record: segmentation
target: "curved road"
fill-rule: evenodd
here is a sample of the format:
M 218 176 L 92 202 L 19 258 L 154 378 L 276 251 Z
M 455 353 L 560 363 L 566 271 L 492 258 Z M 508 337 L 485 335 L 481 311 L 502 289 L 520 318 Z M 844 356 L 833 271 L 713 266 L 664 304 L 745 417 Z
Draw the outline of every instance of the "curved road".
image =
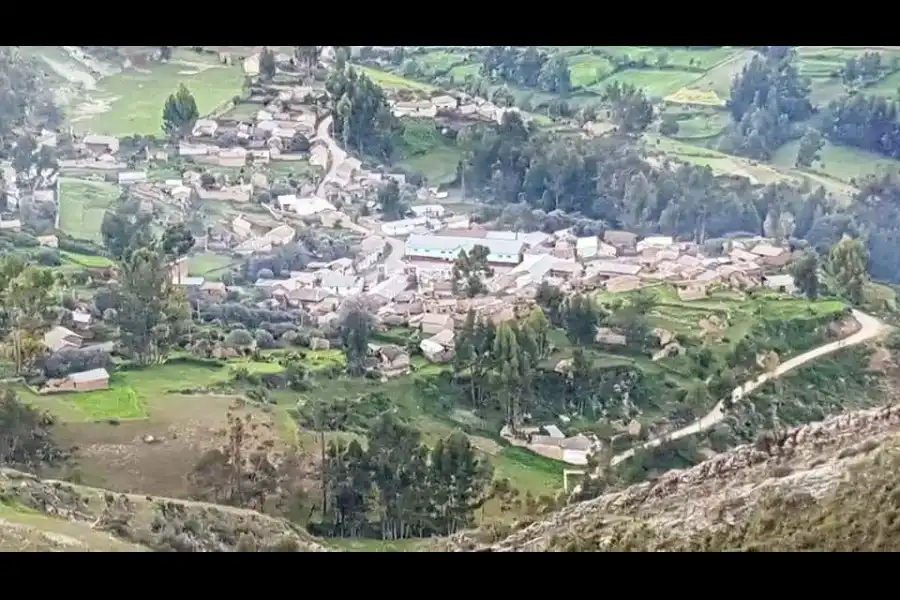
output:
M 736 402 L 768 381 L 777 378 L 794 369 L 818 358 L 844 348 L 860 344 L 881 335 L 888 328 L 880 320 L 854 309 L 851 313 L 861 326 L 859 331 L 843 339 L 825 344 L 786 361 L 770 372 L 765 373 L 733 390 L 731 396 L 731 401 Z M 633 456 L 636 450 L 655 447 L 666 441 L 676 440 L 708 430 L 723 421 L 725 417 L 725 400 L 720 400 L 708 414 L 689 425 L 666 435 L 655 438 L 635 448 L 630 449 L 612 458 L 609 464 L 613 466 Z
M 323 119 L 317 128 L 316 138 L 325 144 L 329 155 L 329 167 L 325 176 L 316 191 L 316 196 L 325 198 L 325 185 L 334 179 L 339 166 L 347 159 L 348 155 L 336 142 L 331 135 L 333 117 L 329 115 Z M 405 245 L 403 241 L 395 238 L 385 237 L 386 242 L 390 247 L 390 251 L 383 259 L 385 274 L 389 276 L 402 270 L 404 265 L 402 261 L 405 251 Z M 376 235 L 380 233 L 354 223 L 347 223 L 342 226 L 365 235 Z

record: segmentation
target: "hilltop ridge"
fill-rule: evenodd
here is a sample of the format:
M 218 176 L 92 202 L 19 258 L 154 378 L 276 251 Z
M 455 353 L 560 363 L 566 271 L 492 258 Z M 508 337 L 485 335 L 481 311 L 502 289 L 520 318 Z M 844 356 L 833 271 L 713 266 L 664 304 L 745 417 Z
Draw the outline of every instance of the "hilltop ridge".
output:
M 891 406 L 849 413 L 785 431 L 762 436 L 758 441 L 718 455 L 690 469 L 669 471 L 655 480 L 567 507 L 501 539 L 489 541 L 470 532 L 440 542 L 440 549 L 460 551 L 502 551 L 731 550 L 893 550 L 900 540 L 892 515 L 896 513 L 899 499 L 892 491 L 896 482 L 900 426 L 900 406 Z

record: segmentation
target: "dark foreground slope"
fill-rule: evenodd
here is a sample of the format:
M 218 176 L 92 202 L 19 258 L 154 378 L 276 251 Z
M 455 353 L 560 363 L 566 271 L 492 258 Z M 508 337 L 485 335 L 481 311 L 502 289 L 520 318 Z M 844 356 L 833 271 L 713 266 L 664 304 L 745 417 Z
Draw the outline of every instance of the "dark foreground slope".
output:
M 281 519 L 274 518 L 252 511 L 196 502 L 117 493 L 51 480 L 41 480 L 30 475 L 7 469 L 0 469 L 0 551 L 114 551 L 123 552 L 161 551 L 206 552 L 253 551 L 291 552 L 326 551 L 323 547 L 302 530 Z
M 483 533 L 463 534 L 437 544 L 437 549 L 461 551 L 773 551 L 810 550 L 835 551 L 900 551 L 900 405 L 873 410 L 855 412 L 774 435 L 715 457 L 691 469 L 666 473 L 658 480 L 567 507 L 501 540 L 486 540 Z

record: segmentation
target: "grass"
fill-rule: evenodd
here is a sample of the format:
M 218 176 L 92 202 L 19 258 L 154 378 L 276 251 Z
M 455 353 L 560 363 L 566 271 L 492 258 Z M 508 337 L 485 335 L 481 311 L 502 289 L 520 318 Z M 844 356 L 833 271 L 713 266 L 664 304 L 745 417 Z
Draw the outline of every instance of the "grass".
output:
M 495 478 L 508 478 L 513 485 L 523 493 L 530 492 L 536 497 L 548 494 L 554 494 L 563 488 L 563 473 L 564 463 L 549 459 L 522 448 L 508 446 L 503 448 L 498 455 L 491 458 L 495 469 Z
M 91 240 L 99 240 L 102 221 L 105 212 L 117 199 L 120 193 L 119 188 L 114 184 L 66 178 L 60 178 L 60 188 L 59 229 L 73 237 Z
M 662 115 L 674 117 L 677 121 L 679 126 L 678 132 L 671 137 L 675 139 L 686 140 L 704 140 L 720 135 L 730 122 L 730 116 L 727 112 L 710 108 L 697 108 L 680 105 L 667 106 Z
M 445 185 L 453 182 L 457 175 L 457 168 L 461 153 L 455 145 L 433 127 L 433 123 L 412 119 L 403 119 L 404 133 L 397 141 L 395 153 L 397 165 L 407 170 L 420 173 L 430 185 Z
M 167 97 L 176 91 L 181 84 L 185 85 L 195 97 L 200 114 L 205 115 L 242 92 L 243 76 L 240 67 L 209 66 L 205 68 L 191 67 L 175 62 L 164 64 L 155 64 L 145 72 L 132 69 L 99 80 L 97 90 L 89 93 L 96 102 L 108 103 L 110 109 L 74 122 L 76 131 L 118 136 L 138 134 L 162 136 L 162 110 Z M 200 62 L 199 58 L 193 57 L 191 61 Z
M 752 183 L 765 185 L 771 183 L 785 182 L 799 185 L 805 178 L 814 186 L 822 186 L 839 200 L 848 204 L 856 196 L 857 189 L 845 182 L 814 172 L 804 171 L 760 163 L 713 150 L 692 145 L 685 142 L 655 135 L 648 134 L 643 137 L 647 141 L 649 149 L 700 166 L 709 166 L 714 173 L 748 178 Z
M 60 250 L 59 253 L 64 262 L 71 263 L 82 267 L 91 268 L 107 268 L 116 264 L 111 259 L 101 256 L 95 256 Z
M 820 154 L 822 159 L 812 164 L 811 171 L 851 184 L 870 175 L 875 175 L 890 171 L 896 172 L 900 170 L 900 161 L 884 157 L 875 153 L 859 149 L 826 142 Z M 788 169 L 793 167 L 800 141 L 792 141 L 779 148 L 772 163 Z
M 673 93 L 695 81 L 699 77 L 696 73 L 674 70 L 632 69 L 628 69 L 618 72 L 590 87 L 600 91 L 616 81 L 622 85 L 629 84 L 642 89 L 649 97 L 661 98 Z
M 213 279 L 222 272 L 235 264 L 235 260 L 230 257 L 212 252 L 206 252 L 193 255 L 188 259 L 188 271 L 190 276 L 201 276 Z
M 433 85 L 415 81 L 383 70 L 362 66 L 354 66 L 357 70 L 363 73 L 379 86 L 386 89 L 399 90 L 406 89 L 426 92 L 430 92 L 436 89 Z

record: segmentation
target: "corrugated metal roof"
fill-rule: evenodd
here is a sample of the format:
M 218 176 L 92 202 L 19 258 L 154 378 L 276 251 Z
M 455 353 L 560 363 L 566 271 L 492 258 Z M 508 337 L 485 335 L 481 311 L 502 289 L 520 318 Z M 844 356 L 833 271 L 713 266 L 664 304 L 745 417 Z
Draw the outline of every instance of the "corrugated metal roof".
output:
M 414 234 L 409 236 L 406 244 L 407 254 L 415 256 L 416 250 L 449 251 L 455 253 L 462 250 L 468 252 L 477 245 L 486 246 L 491 254 L 500 255 L 516 255 L 521 252 L 524 242 L 517 240 L 503 240 L 484 238 L 473 238 L 449 236 L 439 236 Z
M 100 380 L 103 379 L 109 379 L 110 375 L 104 368 L 98 368 L 87 371 L 69 374 L 67 378 L 72 381 L 77 383 L 81 383 Z

